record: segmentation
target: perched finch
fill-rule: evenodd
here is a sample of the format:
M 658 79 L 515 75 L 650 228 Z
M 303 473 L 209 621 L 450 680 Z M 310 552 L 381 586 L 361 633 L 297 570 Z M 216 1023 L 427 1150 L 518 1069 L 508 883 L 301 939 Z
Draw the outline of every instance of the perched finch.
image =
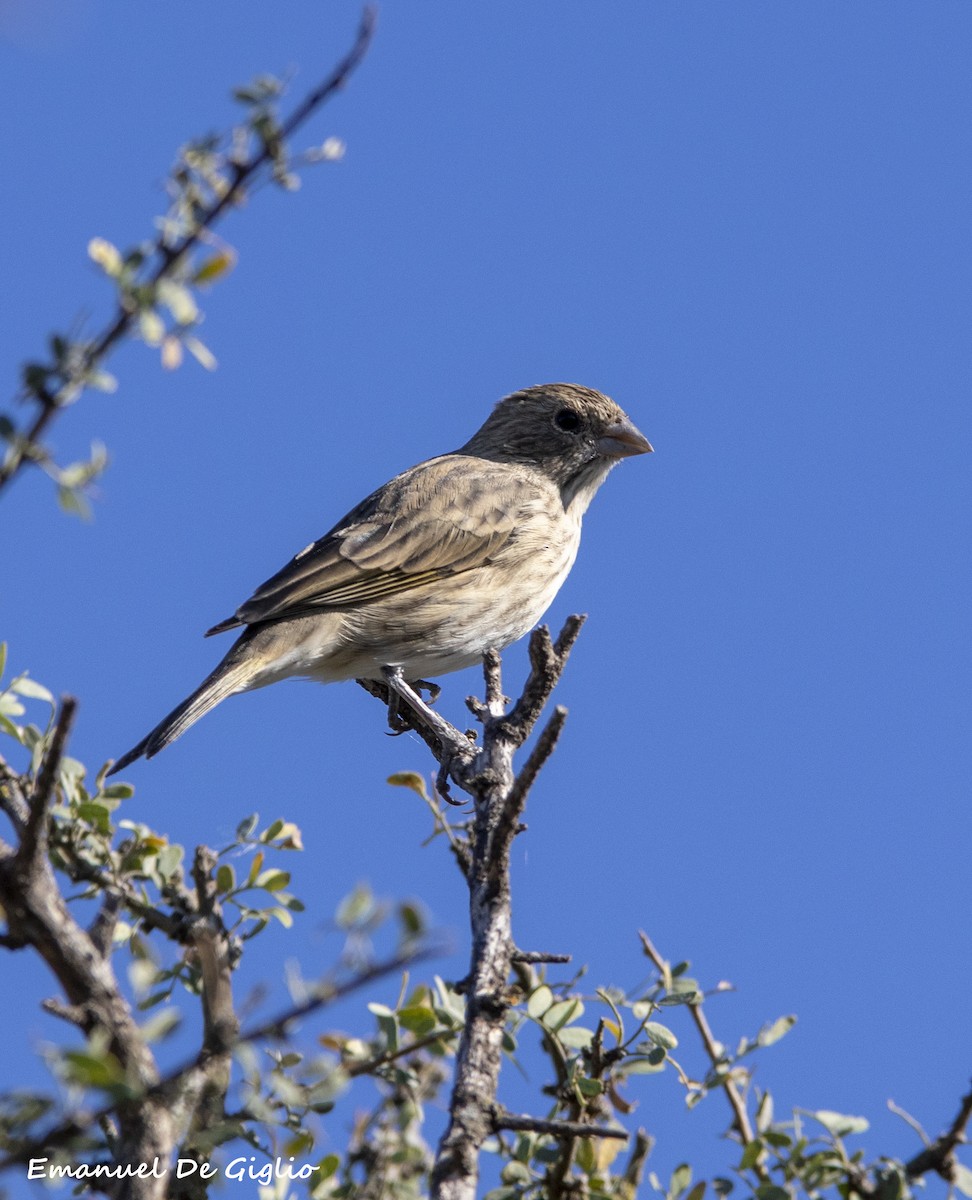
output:
M 206 636 L 242 627 L 243 631 L 218 666 L 200 686 L 112 768 L 115 773 L 142 756 L 151 758 L 226 697 L 295 676 L 326 683 L 361 678 L 384 681 L 408 699 L 408 684 L 471 666 L 490 648 L 501 650 L 530 631 L 551 603 L 568 574 L 578 550 L 583 513 L 613 466 L 623 457 L 651 451 L 651 445 L 613 401 L 597 391 L 571 384 L 547 384 L 520 391 L 501 400 L 478 432 L 460 449 L 418 464 L 379 488 L 263 585 L 232 616 L 210 629 Z

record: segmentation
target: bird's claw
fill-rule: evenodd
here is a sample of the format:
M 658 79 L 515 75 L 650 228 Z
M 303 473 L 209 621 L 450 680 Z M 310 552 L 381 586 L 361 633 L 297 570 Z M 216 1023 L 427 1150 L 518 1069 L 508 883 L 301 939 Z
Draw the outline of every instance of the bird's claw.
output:
M 436 703 L 442 691 L 441 686 L 433 682 L 421 679 L 413 682 L 411 686 L 420 694 L 423 690 L 428 692 L 428 698 L 427 702 L 431 707 Z
M 389 727 L 388 736 L 399 736 L 409 730 L 410 726 L 407 720 L 402 716 L 400 698 L 397 692 L 390 687 L 387 714 L 387 720 Z
M 449 785 L 449 774 L 452 763 L 450 759 L 446 759 L 441 765 L 436 778 L 435 787 L 437 794 L 450 805 L 454 807 L 464 807 L 466 800 L 457 800 L 452 797 Z

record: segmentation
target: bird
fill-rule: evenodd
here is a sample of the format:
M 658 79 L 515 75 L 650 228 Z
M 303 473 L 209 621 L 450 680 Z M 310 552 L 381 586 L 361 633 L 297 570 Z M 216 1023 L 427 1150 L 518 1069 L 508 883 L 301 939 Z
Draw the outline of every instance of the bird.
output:
M 113 775 L 143 756 L 149 760 L 227 697 L 293 677 L 327 683 L 359 679 L 382 681 L 415 709 L 423 704 L 411 685 L 473 665 L 490 649 L 501 651 L 533 629 L 555 597 L 574 563 L 580 540 L 582 518 L 598 488 L 620 459 L 652 451 L 651 444 L 613 400 L 596 390 L 567 382 L 525 388 L 500 400 L 478 431 L 459 449 L 419 463 L 374 491 L 321 537 L 300 551 L 230 616 L 207 631 L 206 636 L 243 629 L 222 660 L 201 685 L 110 768 Z

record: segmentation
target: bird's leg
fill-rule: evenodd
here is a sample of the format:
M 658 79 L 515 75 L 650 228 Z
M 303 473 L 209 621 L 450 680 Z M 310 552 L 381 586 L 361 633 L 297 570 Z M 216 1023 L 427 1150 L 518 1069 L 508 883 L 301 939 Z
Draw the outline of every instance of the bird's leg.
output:
M 387 722 L 392 736 L 398 736 L 407 731 L 410 727 L 401 714 L 401 696 L 389 685 L 389 691 L 387 715 Z
M 461 734 L 457 744 L 457 732 L 449 723 L 426 704 L 411 684 L 405 680 L 401 667 L 383 666 L 382 673 L 390 694 L 390 701 L 395 702 L 395 720 L 400 721 L 398 702 L 404 702 L 424 726 L 435 735 L 440 745 L 440 769 L 436 786 L 438 793 L 452 805 L 462 805 L 465 801 L 456 801 L 449 795 L 448 780 L 451 767 L 457 755 L 464 758 L 468 755 L 472 758 L 476 752 L 471 743 L 467 752 L 461 744 Z M 440 689 L 433 685 L 436 696 Z M 431 686 L 421 681 L 426 687 Z
M 390 692 L 389 715 L 389 723 L 393 729 L 398 729 L 401 723 L 400 706 L 402 701 L 433 730 L 439 732 L 439 725 L 443 720 L 425 702 L 412 685 L 406 681 L 401 666 L 382 666 L 382 673 Z M 417 686 L 422 687 L 425 681 L 418 681 Z

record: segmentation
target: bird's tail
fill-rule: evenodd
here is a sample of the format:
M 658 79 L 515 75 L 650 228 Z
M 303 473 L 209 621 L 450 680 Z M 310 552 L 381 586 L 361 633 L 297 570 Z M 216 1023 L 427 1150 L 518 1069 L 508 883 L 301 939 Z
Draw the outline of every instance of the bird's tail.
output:
M 233 650 L 197 689 L 159 723 L 146 737 L 114 763 L 107 775 L 113 775 L 141 757 L 150 758 L 181 736 L 187 729 L 227 697 L 246 688 L 252 672 L 247 660 L 231 662 Z

